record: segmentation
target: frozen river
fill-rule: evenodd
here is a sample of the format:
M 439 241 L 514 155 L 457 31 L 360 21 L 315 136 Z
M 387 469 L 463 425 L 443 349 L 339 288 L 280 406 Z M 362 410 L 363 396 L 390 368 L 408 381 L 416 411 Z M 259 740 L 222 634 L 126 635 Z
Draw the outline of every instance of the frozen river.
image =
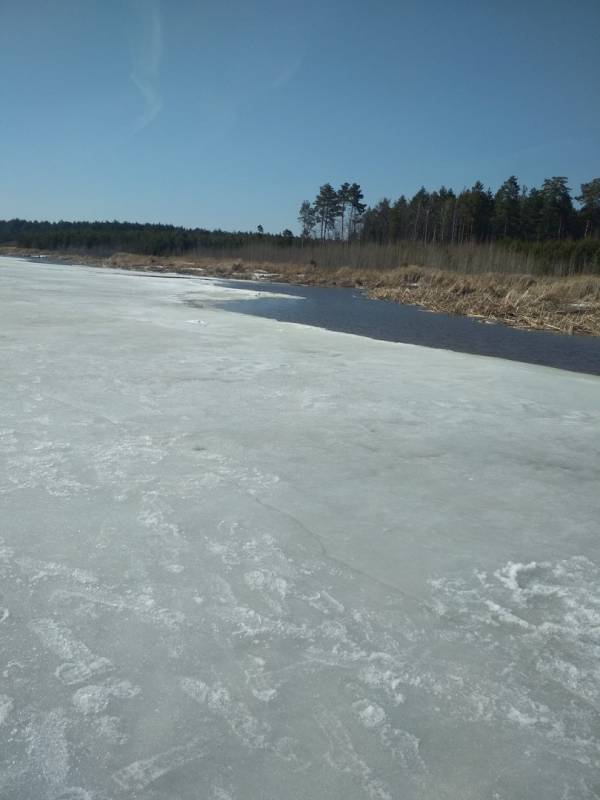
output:
M 212 302 L 253 295 L 201 280 L 182 280 L 0 259 L 0 796 L 4 800 L 526 800 L 576 800 L 600 796 L 600 378 L 490 358 L 374 340 L 220 310 Z

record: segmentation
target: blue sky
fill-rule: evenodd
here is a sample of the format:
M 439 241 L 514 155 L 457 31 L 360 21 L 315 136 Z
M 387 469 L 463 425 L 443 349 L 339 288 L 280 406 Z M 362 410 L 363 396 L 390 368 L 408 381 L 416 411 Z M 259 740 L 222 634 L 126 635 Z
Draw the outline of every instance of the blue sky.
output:
M 323 182 L 359 181 L 369 202 L 443 184 L 459 189 L 479 179 L 494 189 L 513 172 L 526 185 L 540 184 L 547 175 L 567 175 L 576 195 L 581 182 L 600 175 L 600 4 L 597 0 L 361 1 L 141 0 L 0 0 L 0 218 L 59 219 L 124 219 L 232 229 L 296 227 L 297 209 L 303 199 L 312 199 Z

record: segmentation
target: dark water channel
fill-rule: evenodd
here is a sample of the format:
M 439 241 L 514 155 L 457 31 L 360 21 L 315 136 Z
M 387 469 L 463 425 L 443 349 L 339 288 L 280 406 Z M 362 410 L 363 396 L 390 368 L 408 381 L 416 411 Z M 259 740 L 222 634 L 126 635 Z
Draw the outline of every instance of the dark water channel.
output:
M 252 299 L 230 300 L 216 303 L 221 309 L 287 322 L 295 322 L 387 341 L 402 342 L 508 359 L 586 373 L 600 375 L 600 338 L 556 334 L 548 332 L 517 329 L 498 324 L 486 324 L 467 317 L 428 312 L 418 307 L 371 299 L 354 289 L 307 287 L 276 283 L 241 281 L 220 281 L 224 286 L 270 292 L 302 298 L 298 299 L 258 296 Z M 190 297 L 190 305 L 196 302 Z

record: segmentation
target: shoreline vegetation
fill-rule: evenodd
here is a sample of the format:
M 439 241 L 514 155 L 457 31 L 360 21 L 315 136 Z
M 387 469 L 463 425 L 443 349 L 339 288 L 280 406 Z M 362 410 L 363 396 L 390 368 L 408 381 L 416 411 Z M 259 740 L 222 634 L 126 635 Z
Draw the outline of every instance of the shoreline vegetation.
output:
M 565 333 L 600 336 L 600 177 L 580 184 L 580 191 L 574 198 L 566 176 L 547 177 L 540 187 L 524 187 L 513 174 L 494 193 L 479 181 L 459 191 L 442 186 L 433 192 L 422 187 L 411 197 L 385 198 L 368 207 L 359 183 L 323 184 L 313 201 L 303 200 L 298 213 L 299 237 L 288 228 L 279 233 L 267 233 L 259 223 L 254 231 L 231 231 L 190 228 L 166 224 L 99 221 L 31 221 L 20 219 L 0 220 L 0 252 L 53 257 L 65 262 L 127 269 L 165 271 L 237 279 L 268 279 L 295 284 L 360 288 L 373 298 L 418 305 L 432 311 L 471 316 L 484 321 Z
M 31 248 L 0 246 L 0 254 L 30 258 L 44 258 L 65 263 L 148 272 L 164 272 L 239 280 L 265 280 L 303 285 L 360 288 L 371 298 L 418 305 L 430 311 L 470 316 L 484 322 L 505 324 L 520 328 L 546 330 L 558 333 L 600 336 L 600 274 L 540 274 L 533 263 L 523 263 L 522 254 L 507 251 L 493 245 L 475 244 L 422 248 L 421 253 L 408 242 L 403 256 L 398 248 L 350 243 L 326 243 L 309 247 L 296 246 L 284 249 L 259 243 L 258 246 L 238 248 L 234 255 L 223 252 L 210 255 L 149 255 L 121 252 L 105 255 L 60 250 L 49 252 Z M 411 249 L 416 263 L 409 263 L 407 257 Z M 481 269 L 484 261 L 489 265 L 487 269 Z
M 360 288 L 373 298 L 418 305 L 430 311 L 466 315 L 488 322 L 564 333 L 600 336 L 600 177 L 580 184 L 580 193 L 573 198 L 566 176 L 547 177 L 539 188 L 522 186 L 513 174 L 494 193 L 479 181 L 457 192 L 444 186 L 432 192 L 422 187 L 411 197 L 385 198 L 369 207 L 359 183 L 323 184 L 313 201 L 303 200 L 298 213 L 300 237 L 287 228 L 280 233 L 267 233 L 259 223 L 254 231 L 231 231 L 188 228 L 166 224 L 119 222 L 0 220 L 0 252 L 30 255 L 51 254 L 62 261 L 128 269 L 166 271 L 234 279 L 267 279 L 295 284 Z

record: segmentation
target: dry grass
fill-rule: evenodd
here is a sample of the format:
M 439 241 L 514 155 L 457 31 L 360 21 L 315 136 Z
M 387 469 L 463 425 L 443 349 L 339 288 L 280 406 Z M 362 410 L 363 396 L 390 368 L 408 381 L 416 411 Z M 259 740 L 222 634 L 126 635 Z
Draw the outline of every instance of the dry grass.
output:
M 403 303 L 416 304 L 433 311 L 471 316 L 485 321 L 498 322 L 522 328 L 542 329 L 571 334 L 600 335 L 600 276 L 577 276 L 560 278 L 513 274 L 487 273 L 471 275 L 416 266 L 385 270 L 341 268 L 336 270 L 314 268 L 302 271 L 299 282 L 321 285 L 351 286 L 364 288 L 371 297 Z M 282 276 L 289 277 L 289 270 L 282 270 Z
M 600 274 L 600 266 L 591 258 L 578 258 L 574 252 L 565 253 L 562 247 L 552 247 L 543 258 L 530 250 L 524 251 L 515 246 L 507 246 L 496 243 L 467 242 L 462 244 L 447 244 L 404 241 L 388 244 L 330 241 L 323 243 L 311 240 L 302 245 L 296 242 L 290 246 L 282 247 L 265 240 L 249 242 L 235 248 L 203 248 L 187 254 L 187 260 L 213 263 L 240 260 L 248 264 L 309 266 L 315 264 L 328 270 L 341 268 L 385 270 L 411 265 L 440 269 L 472 275 L 494 272 L 505 274 L 523 274 L 561 276 L 577 274 Z
M 484 320 L 503 323 L 522 328 L 546 329 L 569 334 L 583 334 L 600 336 L 600 278 L 585 276 L 566 278 L 536 278 L 525 275 L 506 276 L 493 273 L 484 275 L 468 276 L 418 268 L 386 279 L 384 285 L 369 288 L 369 296 L 406 303 L 416 303 L 434 311 L 471 316 Z
M 600 276 L 588 275 L 565 277 L 551 277 L 499 272 L 466 273 L 419 266 L 388 268 L 333 266 L 260 260 L 245 261 L 235 258 L 200 257 L 196 258 L 143 256 L 126 253 L 117 253 L 107 259 L 88 256 L 68 256 L 62 260 L 98 266 L 160 272 L 173 271 L 180 273 L 243 279 L 267 278 L 278 281 L 308 285 L 360 287 L 374 298 L 419 305 L 433 311 L 464 315 L 523 328 L 543 329 L 564 333 L 600 336 Z

